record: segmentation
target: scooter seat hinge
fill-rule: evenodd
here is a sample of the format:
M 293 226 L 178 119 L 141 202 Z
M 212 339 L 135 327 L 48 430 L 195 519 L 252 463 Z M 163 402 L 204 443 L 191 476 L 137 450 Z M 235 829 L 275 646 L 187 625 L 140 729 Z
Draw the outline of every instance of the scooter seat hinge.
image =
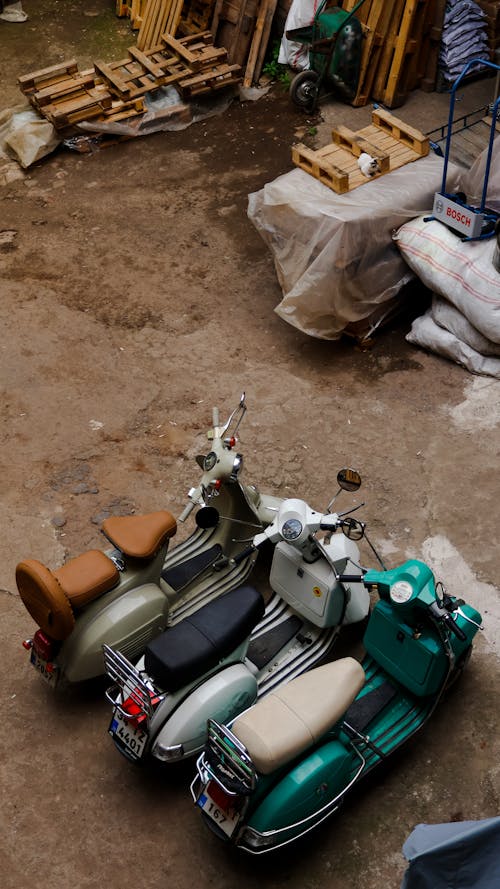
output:
M 116 567 L 119 572 L 123 572 L 125 569 L 125 562 L 122 553 L 118 550 L 114 550 L 109 556 L 109 557 Z

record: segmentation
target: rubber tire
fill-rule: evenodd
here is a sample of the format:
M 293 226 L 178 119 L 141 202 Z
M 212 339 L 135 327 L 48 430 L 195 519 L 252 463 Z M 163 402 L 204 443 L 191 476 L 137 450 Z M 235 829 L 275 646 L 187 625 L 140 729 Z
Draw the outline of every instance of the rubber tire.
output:
M 318 96 L 318 91 L 316 85 L 319 79 L 319 74 L 311 69 L 299 72 L 292 80 L 289 91 L 292 100 L 296 106 L 309 113 L 313 112 L 315 108 Z
M 16 582 L 20 596 L 27 610 L 43 632 L 53 639 L 64 640 L 71 632 L 75 623 L 75 619 L 71 605 L 62 588 L 52 572 L 39 561 L 33 559 L 29 559 L 18 564 L 16 571 Z

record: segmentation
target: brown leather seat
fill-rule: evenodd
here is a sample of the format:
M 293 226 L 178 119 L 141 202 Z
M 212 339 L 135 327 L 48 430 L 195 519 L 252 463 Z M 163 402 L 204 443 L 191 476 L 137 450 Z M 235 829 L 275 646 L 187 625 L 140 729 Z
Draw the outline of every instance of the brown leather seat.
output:
M 133 516 L 116 516 L 108 518 L 103 522 L 102 531 L 111 543 L 127 556 L 134 558 L 151 558 L 166 540 L 175 535 L 177 528 L 176 518 L 169 512 L 164 510 L 149 514 Z
M 19 563 L 16 569 L 16 581 L 19 593 L 28 611 L 41 629 L 48 635 L 57 640 L 63 640 L 70 634 L 74 626 L 75 620 L 73 608 L 79 608 L 111 589 L 119 582 L 119 573 L 114 563 L 100 550 L 91 550 L 71 560 L 59 569 L 52 571 L 37 560 L 29 559 Z

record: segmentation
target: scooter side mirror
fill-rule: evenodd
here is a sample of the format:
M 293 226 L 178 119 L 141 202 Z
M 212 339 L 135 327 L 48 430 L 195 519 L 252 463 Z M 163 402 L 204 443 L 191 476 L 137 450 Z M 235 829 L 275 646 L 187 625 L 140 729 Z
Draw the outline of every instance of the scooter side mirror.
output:
M 214 528 L 218 525 L 220 518 L 219 511 L 214 507 L 206 506 L 199 509 L 195 517 L 195 521 L 198 527 L 204 530 L 210 528 Z
M 204 467 L 205 455 L 197 455 L 195 459 L 199 467 L 204 471 Z
M 341 527 L 343 533 L 348 539 L 357 541 L 363 539 L 365 527 L 363 523 L 353 518 L 349 517 L 342 520 Z
M 357 471 L 350 468 L 342 468 L 337 475 L 337 482 L 340 488 L 346 491 L 353 492 L 358 490 L 361 485 L 361 476 Z

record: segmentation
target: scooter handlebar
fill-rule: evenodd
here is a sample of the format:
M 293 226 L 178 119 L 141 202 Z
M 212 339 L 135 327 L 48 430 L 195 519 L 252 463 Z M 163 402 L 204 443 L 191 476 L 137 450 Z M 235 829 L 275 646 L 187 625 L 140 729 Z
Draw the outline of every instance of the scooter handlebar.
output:
M 187 503 L 184 509 L 178 517 L 178 521 L 183 522 L 185 521 L 197 504 L 192 501 Z
M 443 619 L 446 627 L 461 641 L 466 641 L 467 637 L 463 631 L 458 625 L 449 612 L 446 612 L 442 619 Z
M 466 641 L 466 635 L 453 618 L 450 612 L 443 608 L 437 601 L 430 606 L 431 613 L 434 615 L 434 618 L 443 623 L 449 631 L 453 633 L 461 642 Z
M 243 561 L 254 552 L 257 548 L 255 545 L 251 544 L 235 556 L 232 561 L 236 565 L 240 564 Z
M 342 583 L 359 582 L 363 582 L 364 580 L 363 575 L 357 575 L 343 574 L 336 577 L 337 581 Z

